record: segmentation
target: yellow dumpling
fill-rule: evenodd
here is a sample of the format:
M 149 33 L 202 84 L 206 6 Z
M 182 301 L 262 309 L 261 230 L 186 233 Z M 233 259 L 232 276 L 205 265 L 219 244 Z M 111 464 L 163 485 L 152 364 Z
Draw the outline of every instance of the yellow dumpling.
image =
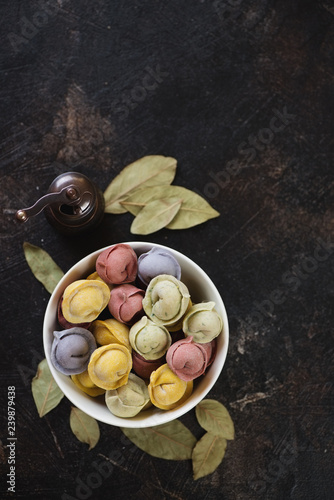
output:
M 110 296 L 110 289 L 104 282 L 96 280 L 77 280 L 69 285 L 65 290 L 63 295 L 62 312 L 65 319 L 69 322 L 74 324 L 94 321 L 105 308 L 109 302 Z
M 97 386 L 107 390 L 115 389 L 127 383 L 128 378 L 132 365 L 132 358 L 128 349 L 123 345 L 114 343 L 102 346 L 98 348 L 92 353 L 88 367 L 88 372 L 91 379 Z
M 94 336 L 97 343 L 101 345 L 105 345 L 113 343 L 118 343 L 124 345 L 131 351 L 132 349 L 129 340 L 129 332 L 130 328 L 126 325 L 113 318 L 111 318 L 103 321 L 101 320 L 95 320 L 92 324 L 90 328 Z
M 105 393 L 105 389 L 103 389 L 99 387 L 94 384 L 89 376 L 88 371 L 88 370 L 85 371 L 79 374 L 71 376 L 72 380 L 77 387 L 87 394 L 93 397 L 95 397 L 101 395 Z
M 167 364 L 164 364 L 151 374 L 150 381 L 148 388 L 152 403 L 160 409 L 167 410 L 173 409 L 181 405 L 191 395 L 193 387 L 193 382 L 191 381 L 187 382 L 182 380 L 169 368 Z

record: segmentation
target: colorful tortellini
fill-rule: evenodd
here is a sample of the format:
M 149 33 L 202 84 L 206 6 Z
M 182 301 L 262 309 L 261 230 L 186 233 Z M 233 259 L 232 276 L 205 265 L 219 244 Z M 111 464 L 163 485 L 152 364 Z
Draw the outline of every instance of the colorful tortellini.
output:
M 223 321 L 221 317 L 215 309 L 215 303 L 211 301 L 212 302 L 205 302 L 193 305 L 184 317 L 183 324 L 183 331 L 186 336 L 192 336 L 195 342 L 200 343 L 206 343 L 211 341 L 219 335 L 223 328 Z
M 152 279 L 148 286 L 143 302 L 143 307 L 147 316 L 158 325 L 171 326 L 175 325 L 184 314 L 188 306 L 190 298 L 189 291 L 185 284 L 178 280 L 174 276 L 168 275 L 160 275 Z
M 51 362 L 60 372 L 70 376 L 76 387 L 88 395 L 104 401 L 111 413 L 122 418 L 132 418 L 152 405 L 155 412 L 175 409 L 183 404 L 192 394 L 195 380 L 205 374 L 215 357 L 218 336 L 223 330 L 223 320 L 212 301 L 193 304 L 186 284 L 181 280 L 182 272 L 180 265 L 172 253 L 156 247 L 138 256 L 129 244 L 116 244 L 102 251 L 96 260 L 95 267 L 86 278 L 77 280 L 67 286 L 59 300 L 57 318 L 58 324 L 65 330 L 55 331 L 51 352 Z
M 130 283 L 135 281 L 137 273 L 137 256 L 136 254 L 130 245 L 120 243 L 112 246 L 104 250 L 98 257 L 96 263 L 96 271 L 105 283 L 110 284 L 117 284 Z
M 142 316 L 143 310 L 142 302 L 145 292 L 137 287 L 130 284 L 125 284 L 123 285 L 115 286 L 111 292 L 108 307 L 110 312 L 114 318 L 123 323 L 127 324 L 131 324 L 133 323 Z
M 94 337 L 90 331 L 80 327 L 74 327 L 66 330 L 53 332 L 54 339 L 51 348 L 51 361 L 58 371 L 66 375 L 78 374 L 86 370 L 92 353 L 94 352 L 97 346 Z
M 181 268 L 175 257 L 168 251 L 154 246 L 151 250 L 140 255 L 138 259 L 138 277 L 144 285 L 148 286 L 149 282 L 154 278 L 159 275 L 165 274 L 173 276 L 179 280 L 181 279 Z
M 191 394 L 193 389 L 193 381 L 187 381 L 182 380 L 171 370 L 167 364 L 164 364 L 151 374 L 148 389 L 152 403 L 157 407 L 163 410 L 168 410 L 173 409 L 179 406 L 187 400 Z
M 155 360 L 161 358 L 166 353 L 170 346 L 172 341 L 170 333 L 164 326 L 158 325 L 145 316 L 132 326 L 129 333 L 129 337 L 130 343 L 133 349 L 144 358 L 148 360 Z
M 101 345 L 105 345 L 114 343 L 118 343 L 124 345 L 131 351 L 131 347 L 129 339 L 129 327 L 126 325 L 113 318 L 109 318 L 105 320 L 95 320 L 91 326 L 91 330 L 95 338 L 97 343 Z
M 128 378 L 132 365 L 132 360 L 130 352 L 124 345 L 114 343 L 102 346 L 93 351 L 88 366 L 88 372 L 91 379 L 97 386 L 107 390 L 115 389 L 127 383 Z
M 135 416 L 148 405 L 150 398 L 147 386 L 141 378 L 130 372 L 127 383 L 114 390 L 108 390 L 105 395 L 105 399 L 108 409 L 116 416 L 127 418 Z
M 71 323 L 81 323 L 94 321 L 107 306 L 110 298 L 110 290 L 107 284 L 98 280 L 77 280 L 67 286 L 63 294 L 62 311 L 64 318 Z
M 71 377 L 72 380 L 77 387 L 84 392 L 89 395 L 93 397 L 96 397 L 101 395 L 105 393 L 105 389 L 103 389 L 97 386 L 92 381 L 89 375 L 88 370 L 85 370 L 85 371 L 79 374 L 73 375 Z

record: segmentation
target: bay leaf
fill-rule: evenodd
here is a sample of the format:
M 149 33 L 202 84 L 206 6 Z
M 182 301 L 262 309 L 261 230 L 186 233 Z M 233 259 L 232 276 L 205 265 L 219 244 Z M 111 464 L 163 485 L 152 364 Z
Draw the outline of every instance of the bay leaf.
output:
M 76 407 L 72 407 L 70 417 L 70 426 L 73 433 L 74 433 L 78 440 L 89 445 L 89 450 L 95 447 L 100 437 L 100 433 L 99 426 L 96 420 L 85 413 Z
M 159 186 L 149 187 L 141 189 L 131 194 L 124 200 L 121 203 L 129 212 L 136 216 L 149 202 L 163 198 L 170 197 L 177 197 L 182 199 L 182 205 L 179 211 L 172 221 L 166 227 L 169 229 L 185 229 L 203 223 L 208 220 L 219 216 L 220 214 L 202 197 L 198 194 L 184 187 L 175 185 L 165 186 Z
M 196 226 L 220 215 L 220 213 L 211 207 L 211 206 L 206 200 L 196 193 L 189 190 L 187 190 L 187 195 L 183 198 L 183 202 L 179 212 L 171 222 L 166 227 L 169 229 L 184 229 Z
M 121 428 L 124 434 L 138 447 L 147 453 L 155 457 L 171 460 L 186 460 L 191 458 L 193 449 L 196 443 L 196 439 L 189 429 L 182 424 L 179 420 L 176 419 L 171 422 L 157 426 L 145 428 Z
M 234 440 L 234 425 L 228 411 L 222 403 L 212 399 L 203 399 L 196 407 L 196 416 L 198 421 L 202 428 L 211 433 L 229 440 Z
M 207 432 L 197 443 L 194 448 L 192 456 L 193 472 L 193 476 L 195 480 L 210 474 L 215 471 L 222 461 L 224 457 L 227 444 L 226 439 Z
M 177 164 L 176 159 L 159 155 L 150 155 L 142 158 L 125 167 L 112 181 L 106 189 L 104 193 L 105 203 L 105 212 L 116 214 L 125 213 L 126 209 L 119 203 L 133 192 L 144 187 L 159 185 L 170 185 L 175 176 Z
M 43 284 L 47 291 L 51 294 L 58 283 L 64 274 L 63 272 L 46 251 L 39 247 L 24 241 L 23 247 L 26 260 L 32 272 L 36 278 L 38 280 Z
M 46 358 L 39 363 L 36 375 L 33 379 L 31 385 L 32 394 L 40 417 L 45 415 L 57 406 L 64 396 L 64 395 L 54 380 L 50 370 Z
M 183 200 L 173 197 L 171 198 L 163 198 L 149 202 L 139 213 L 134 220 L 129 231 L 133 234 L 141 234 L 146 235 L 155 232 L 169 224 L 179 211 Z

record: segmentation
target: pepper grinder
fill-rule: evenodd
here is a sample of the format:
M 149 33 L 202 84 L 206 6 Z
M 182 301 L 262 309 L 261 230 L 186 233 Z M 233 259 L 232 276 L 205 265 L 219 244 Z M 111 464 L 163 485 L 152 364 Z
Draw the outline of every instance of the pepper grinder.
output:
M 26 222 L 31 217 L 39 214 L 43 210 L 48 222 L 58 230 L 64 233 L 79 233 L 91 229 L 100 223 L 104 214 L 105 203 L 103 194 L 99 188 L 86 176 L 77 172 L 67 172 L 58 176 L 50 185 L 46 195 L 42 196 L 35 204 L 28 208 L 21 209 L 16 212 L 16 219 L 21 222 Z

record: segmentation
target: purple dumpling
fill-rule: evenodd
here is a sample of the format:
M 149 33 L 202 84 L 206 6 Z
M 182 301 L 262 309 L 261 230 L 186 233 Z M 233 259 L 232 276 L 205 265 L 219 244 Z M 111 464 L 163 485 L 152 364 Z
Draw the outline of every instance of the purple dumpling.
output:
M 81 327 L 75 327 L 66 330 L 53 332 L 54 338 L 51 349 L 51 361 L 57 370 L 66 375 L 72 375 L 82 373 L 87 369 L 91 354 L 97 347 L 95 339 L 91 332 Z
M 157 276 L 163 274 L 171 275 L 180 280 L 181 276 L 181 269 L 180 265 L 174 256 L 169 251 L 155 247 L 154 246 L 151 250 L 140 255 L 138 259 L 138 278 L 147 286 L 152 279 Z

